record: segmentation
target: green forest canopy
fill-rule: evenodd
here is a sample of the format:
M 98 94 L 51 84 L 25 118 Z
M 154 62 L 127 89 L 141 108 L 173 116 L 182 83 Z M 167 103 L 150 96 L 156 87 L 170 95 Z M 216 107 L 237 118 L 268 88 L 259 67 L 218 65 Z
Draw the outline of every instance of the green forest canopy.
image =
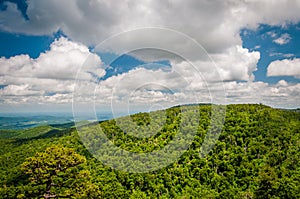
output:
M 29 171 L 31 168 L 28 163 L 37 159 L 42 163 L 61 161 L 64 153 L 68 151 L 78 159 L 78 164 L 68 170 L 57 172 L 53 178 L 56 184 L 62 185 L 51 188 L 51 194 L 76 198 L 300 198 L 300 113 L 296 111 L 279 110 L 260 104 L 245 104 L 241 105 L 227 105 L 226 110 L 226 118 L 222 132 L 212 151 L 202 159 L 199 155 L 199 150 L 209 128 L 211 105 L 199 106 L 195 105 L 189 106 L 200 114 L 200 123 L 190 122 L 189 128 L 197 132 L 193 142 L 185 153 L 178 159 L 166 167 L 159 170 L 146 173 L 130 173 L 111 169 L 92 156 L 82 143 L 74 127 L 45 126 L 24 130 L 15 131 L 1 130 L 0 135 L 0 198 L 40 198 L 44 196 L 47 190 L 47 183 L 37 183 Z M 180 107 L 174 107 L 166 110 L 167 118 L 162 129 L 156 134 L 147 138 L 137 138 L 125 133 L 119 128 L 114 119 L 85 127 L 86 132 L 100 125 L 109 139 L 117 146 L 132 152 L 148 152 L 164 147 L 176 134 L 176 129 L 181 116 Z M 149 120 L 149 115 L 142 113 L 130 116 L 136 124 L 147 126 L 153 121 Z M 48 178 L 47 173 L 52 171 L 49 165 L 41 169 Z M 80 189 L 74 182 L 85 184 L 88 188 Z M 78 181 L 81 175 L 86 175 L 86 181 Z M 136 131 L 129 126 L 127 130 Z M 158 124 L 162 121 L 154 121 Z

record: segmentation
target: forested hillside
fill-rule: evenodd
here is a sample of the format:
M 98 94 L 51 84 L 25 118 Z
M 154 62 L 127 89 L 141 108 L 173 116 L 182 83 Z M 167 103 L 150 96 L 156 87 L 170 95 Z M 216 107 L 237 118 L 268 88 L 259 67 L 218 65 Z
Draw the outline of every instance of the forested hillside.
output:
M 111 120 L 89 125 L 81 128 L 80 136 L 72 124 L 64 125 L 41 126 L 25 130 L 0 130 L 0 198 L 126 198 L 291 198 L 300 198 L 300 113 L 296 111 L 279 110 L 260 104 L 244 104 L 242 105 L 227 105 L 226 110 L 226 116 L 221 135 L 210 153 L 203 158 L 199 154 L 201 145 L 210 126 L 211 110 L 211 105 L 191 105 L 187 108 L 197 116 L 199 121 L 182 114 L 180 106 L 167 109 L 164 113 L 166 114 L 166 120 L 160 116 L 161 110 L 153 113 L 156 119 L 150 118 L 148 113 L 141 113 L 115 120 Z M 164 147 L 181 133 L 196 132 L 193 142 L 182 156 L 168 166 L 158 170 L 145 173 L 131 173 L 112 169 L 99 161 L 85 148 L 80 138 L 86 138 L 85 142 L 93 146 L 102 138 L 92 133 L 99 125 L 109 139 L 118 147 L 136 153 L 156 151 Z M 143 134 L 146 128 L 134 128 L 126 123 L 130 118 L 137 126 L 145 127 L 156 124 L 147 130 L 151 131 L 156 126 L 162 125 L 159 132 L 146 138 L 141 138 L 133 136 Z M 110 155 L 115 151 L 106 151 Z M 183 120 L 186 125 L 182 128 Z

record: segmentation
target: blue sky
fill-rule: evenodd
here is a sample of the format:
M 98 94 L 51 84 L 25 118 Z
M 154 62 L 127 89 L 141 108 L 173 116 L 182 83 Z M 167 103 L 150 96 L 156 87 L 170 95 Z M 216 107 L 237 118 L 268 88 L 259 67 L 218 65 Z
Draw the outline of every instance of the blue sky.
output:
M 241 37 L 243 41 L 243 45 L 244 47 L 254 51 L 259 51 L 261 54 L 261 58 L 257 64 L 258 70 L 254 72 L 255 76 L 255 80 L 267 82 L 272 83 L 276 83 L 281 79 L 285 80 L 289 82 L 299 82 L 300 80 L 296 78 L 285 76 L 271 77 L 267 77 L 266 73 L 267 67 L 272 61 L 285 59 L 287 58 L 291 59 L 300 57 L 300 47 L 299 49 L 300 41 L 300 23 L 296 24 L 287 24 L 286 27 L 265 25 L 266 24 L 261 24 L 257 30 L 246 30 L 248 29 L 241 30 Z M 279 44 L 273 41 L 279 38 L 282 34 L 287 34 L 290 36 L 290 40 L 285 44 Z
M 56 39 L 62 36 L 66 36 L 60 31 L 56 32 L 51 35 L 42 35 L 40 36 L 20 34 L 1 31 L 0 34 L 0 41 L 1 45 L 0 52 L 0 56 L 8 58 L 14 56 L 22 54 L 26 54 L 30 55 L 31 58 L 37 58 L 40 54 L 41 53 L 46 51 L 49 50 L 50 44 Z
M 27 54 L 31 56 L 30 57 L 34 58 L 38 57 L 41 52 L 44 52 L 49 49 L 50 44 L 53 42 L 54 38 L 51 36 L 31 36 L 20 34 L 13 34 L 6 32 L 0 32 L 0 40 L 1 44 L 0 53 L 1 56 L 8 58 L 12 56 L 23 54 Z
M 73 91 L 80 85 L 86 93 L 82 93 L 81 104 L 93 104 L 101 110 L 110 111 L 114 101 L 118 108 L 127 110 L 129 106 L 139 110 L 148 110 L 183 103 L 222 101 L 228 103 L 262 103 L 275 107 L 293 108 L 299 107 L 300 95 L 300 23 L 299 4 L 289 0 L 278 2 L 261 1 L 229 3 L 223 2 L 212 2 L 205 4 L 195 1 L 182 4 L 174 2 L 172 4 L 146 1 L 144 5 L 133 2 L 113 3 L 109 4 L 91 1 L 84 2 L 70 1 L 58 2 L 32 0 L 22 1 L 0 1 L 0 112 L 35 111 L 72 111 Z M 120 49 L 131 49 L 140 45 L 146 41 L 166 48 L 147 51 L 141 48 L 134 52 L 120 55 Z M 132 30 L 154 27 L 162 29 L 161 34 L 156 31 L 138 35 Z M 189 44 L 194 40 L 206 50 L 206 55 L 199 55 Z M 108 40 L 113 41 L 102 52 L 95 48 Z M 188 52 L 190 60 L 183 60 L 176 52 Z M 163 34 L 171 30 L 183 38 L 174 38 Z M 222 98 L 221 100 L 213 99 L 209 93 Z M 195 73 L 191 64 L 196 68 L 200 75 Z M 171 49 L 174 51 L 166 53 L 163 49 Z M 208 60 L 207 55 L 212 58 L 215 64 Z M 158 8 L 169 12 L 158 12 Z M 270 12 L 279 8 L 280 12 Z M 117 58 L 110 64 L 112 57 Z M 65 6 L 71 9 L 65 10 Z

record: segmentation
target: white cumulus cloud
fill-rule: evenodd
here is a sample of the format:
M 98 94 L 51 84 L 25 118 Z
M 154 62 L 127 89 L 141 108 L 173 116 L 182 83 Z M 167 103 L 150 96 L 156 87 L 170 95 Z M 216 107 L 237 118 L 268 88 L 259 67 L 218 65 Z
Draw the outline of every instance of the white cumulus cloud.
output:
M 294 76 L 292 77 L 300 78 L 300 59 L 296 58 L 294 59 L 289 59 L 277 60 L 270 63 L 267 69 L 267 75 L 270 76 Z
M 51 34 L 56 31 L 61 30 L 71 38 L 76 41 L 82 42 L 86 45 L 96 45 L 109 37 L 124 31 L 145 27 L 164 27 L 174 29 L 190 36 L 195 39 L 204 46 L 207 51 L 211 53 L 220 52 L 234 45 L 241 45 L 242 42 L 239 33 L 242 28 L 257 28 L 259 24 L 282 25 L 289 23 L 297 23 L 300 19 L 300 2 L 291 0 L 282 0 L 276 1 L 262 0 L 240 1 L 202 1 L 194 0 L 185 2 L 177 1 L 146 1 L 141 4 L 135 1 L 130 0 L 120 2 L 115 0 L 107 1 L 103 1 L 89 0 L 85 1 L 77 0 L 66 0 L 62 1 L 54 0 L 50 1 L 40 0 L 27 0 L 28 5 L 27 14 L 29 20 L 25 20 L 15 4 L 7 2 L 7 9 L 0 12 L 1 23 L 0 28 L 5 31 L 39 35 Z M 145 36 L 140 35 L 134 40 L 137 42 Z M 173 40 L 169 45 L 175 44 Z M 154 36 L 159 40 L 160 36 Z M 185 44 L 177 44 L 180 46 Z
M 76 77 L 78 81 L 94 82 L 96 77 L 97 78 L 101 77 L 106 74 L 99 56 L 90 52 L 88 48 L 82 44 L 74 42 L 62 37 L 52 43 L 49 50 L 41 54 L 35 59 L 31 58 L 27 55 L 18 55 L 10 58 L 0 57 L 0 84 L 5 86 L 0 89 L 0 94 L 5 103 L 48 103 L 71 103 L 74 86 Z M 79 71 L 82 66 L 84 69 Z
M 31 58 L 27 55 L 18 55 L 10 58 L 0 57 L 0 65 L 2 69 L 0 72 L 0 75 L 4 75 L 16 77 L 33 77 L 47 79 L 74 79 L 79 68 L 84 64 L 88 57 L 89 63 L 85 63 L 90 67 L 85 67 L 86 70 L 77 75 L 79 79 L 91 79 L 91 73 L 94 73 L 99 76 L 104 76 L 104 70 L 100 68 L 101 66 L 101 60 L 97 55 L 90 53 L 88 48 L 84 45 L 69 41 L 67 38 L 62 37 L 54 41 L 50 46 L 50 50 L 40 54 L 38 58 L 34 59 Z

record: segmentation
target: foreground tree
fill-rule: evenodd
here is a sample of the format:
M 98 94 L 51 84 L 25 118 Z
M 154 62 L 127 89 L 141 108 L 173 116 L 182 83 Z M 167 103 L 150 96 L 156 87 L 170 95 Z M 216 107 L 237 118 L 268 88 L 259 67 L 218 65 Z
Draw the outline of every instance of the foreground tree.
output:
M 45 152 L 38 153 L 33 157 L 27 158 L 25 162 L 21 165 L 22 171 L 29 175 L 29 179 L 32 187 L 38 188 L 39 192 L 30 192 L 34 195 L 30 195 L 30 197 L 44 197 L 45 199 L 54 198 L 93 198 L 92 194 L 99 194 L 99 192 L 95 186 L 91 183 L 89 171 L 84 169 L 84 164 L 86 161 L 85 157 L 81 155 L 76 153 L 73 149 L 61 146 L 57 146 L 53 145 L 45 150 Z

